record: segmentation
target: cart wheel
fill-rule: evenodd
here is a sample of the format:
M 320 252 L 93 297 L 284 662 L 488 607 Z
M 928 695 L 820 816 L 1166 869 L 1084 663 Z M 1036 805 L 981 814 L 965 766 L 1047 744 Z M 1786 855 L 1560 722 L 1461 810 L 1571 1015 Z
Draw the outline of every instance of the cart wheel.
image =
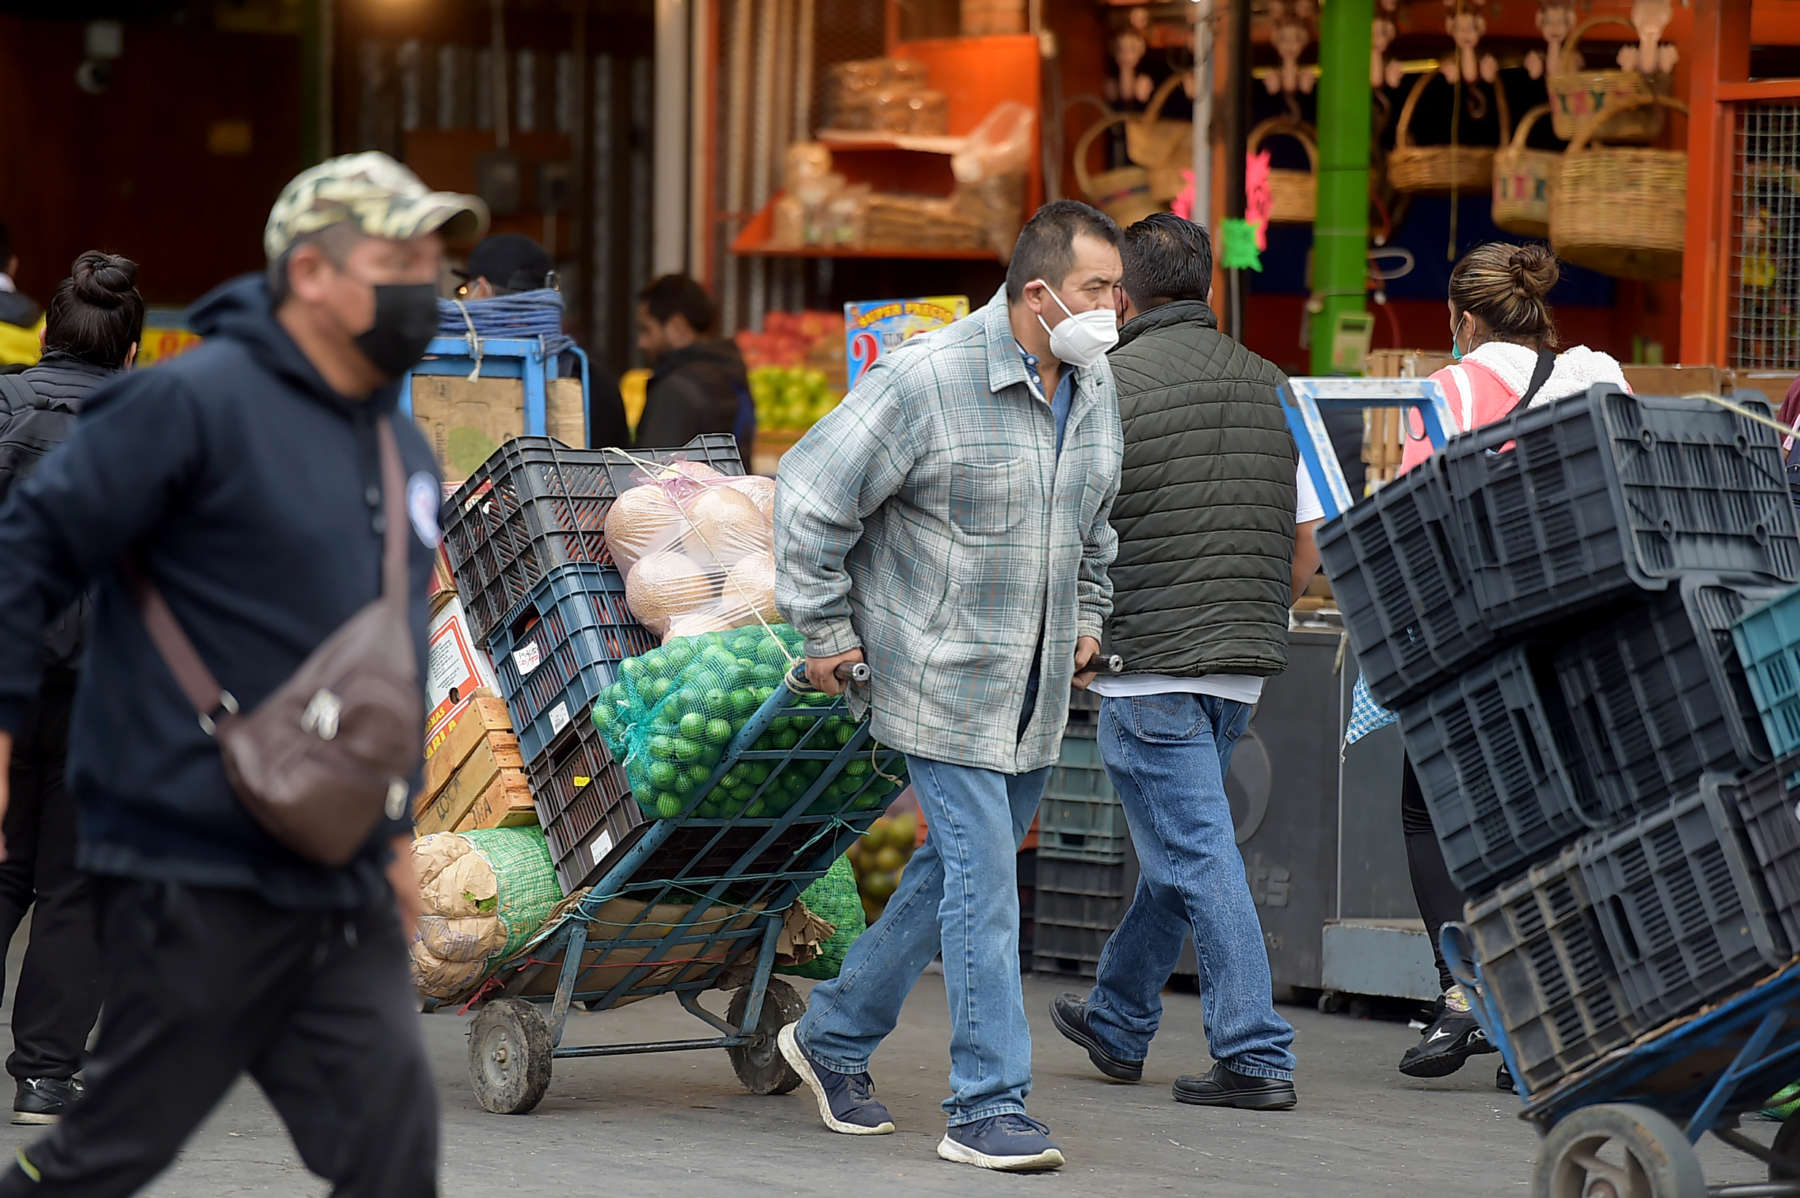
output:
M 499 1114 L 525 1114 L 536 1108 L 546 1092 L 551 1075 L 552 1047 L 549 1027 L 536 1005 L 526 1000 L 505 997 L 485 1004 L 474 1018 L 469 1037 L 469 1073 L 474 1093 L 486 1111 Z
M 1533 1198 L 1689 1198 L 1707 1192 L 1698 1156 L 1680 1128 L 1668 1118 L 1648 1108 L 1629 1105 L 1599 1105 L 1576 1110 L 1556 1125 L 1543 1141 L 1534 1170 Z
M 1317 1010 L 1322 1014 L 1331 1015 L 1342 1013 L 1346 1008 L 1348 1004 L 1342 995 L 1334 991 L 1327 990 L 1320 993 L 1316 1003 Z
M 1785 1120 L 1778 1130 L 1770 1150 L 1782 1160 L 1770 1164 L 1769 1175 L 1770 1181 L 1800 1181 L 1800 1115 L 1794 1115 Z
M 747 1044 L 727 1049 L 727 1054 L 740 1081 L 750 1093 L 762 1095 L 788 1093 L 799 1085 L 800 1079 L 783 1057 L 777 1044 L 777 1035 L 782 1027 L 797 1020 L 805 1013 L 806 1004 L 792 986 L 779 979 L 771 978 L 767 983 L 764 1001 L 753 1039 Z M 735 992 L 728 1009 L 728 1021 L 740 1027 L 748 1011 L 751 987 L 745 986 Z

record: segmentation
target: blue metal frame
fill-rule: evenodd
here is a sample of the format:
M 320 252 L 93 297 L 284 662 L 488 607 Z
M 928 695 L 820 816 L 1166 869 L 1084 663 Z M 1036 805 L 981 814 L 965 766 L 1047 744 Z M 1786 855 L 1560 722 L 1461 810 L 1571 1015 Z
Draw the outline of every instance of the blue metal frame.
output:
M 786 911 L 803 889 L 822 874 L 881 814 L 887 802 L 881 775 L 903 775 L 905 758 L 896 751 L 875 746 L 866 720 L 859 720 L 846 745 L 825 744 L 828 721 L 848 714 L 846 696 L 827 702 L 800 689 L 803 676 L 796 666 L 794 686 L 778 688 L 740 729 L 705 785 L 697 788 L 680 817 L 657 820 L 571 911 L 498 971 L 505 993 L 551 1004 L 548 1020 L 555 1059 L 742 1046 L 755 1040 Z M 562 1044 L 568 1010 L 577 1001 L 597 1011 L 630 999 L 673 992 L 684 1007 L 722 1034 L 715 1038 L 572 1046 Z M 768 771 L 746 808 L 783 793 L 785 773 L 815 762 L 819 773 L 779 816 L 706 819 L 695 814 L 727 773 L 740 766 L 761 765 Z M 743 1022 L 736 1026 L 699 1006 L 698 997 L 754 957 Z M 644 906 L 633 922 L 609 936 L 593 936 L 592 921 L 613 898 L 634 898 Z M 779 718 L 812 720 L 792 750 L 752 748 Z M 691 904 L 685 917 L 660 935 L 642 928 L 648 915 L 661 903 Z M 680 832 L 698 844 L 681 868 L 670 871 L 664 847 Z M 645 988 L 650 973 L 684 963 L 705 964 L 690 977 Z M 550 966 L 559 969 L 554 995 L 519 995 Z M 760 829 L 747 848 L 733 845 L 729 860 L 718 853 L 729 833 Z M 752 871 L 757 859 L 779 844 L 794 844 L 775 853 L 786 861 L 775 870 Z M 862 784 L 832 798 L 826 792 L 845 777 L 862 777 Z M 637 961 L 610 964 L 611 955 L 622 950 L 642 951 Z M 662 866 L 653 878 L 638 876 L 653 860 Z
M 1511 1070 L 1525 1105 L 1521 1115 L 1545 1132 L 1579 1108 L 1604 1103 L 1626 1103 L 1654 1109 L 1682 1124 L 1689 1142 L 1696 1142 L 1709 1131 L 1724 1131 L 1735 1116 L 1762 1108 L 1771 1096 L 1800 1076 L 1800 961 L 1727 1000 L 1614 1052 L 1535 1096 L 1525 1094 L 1515 1052 L 1483 990 L 1480 970 L 1463 925 L 1447 924 L 1439 941 L 1450 971 L 1470 995 L 1472 1012 Z M 1732 1063 L 1696 1084 L 1670 1083 L 1673 1068 L 1729 1052 Z M 1786 1192 L 1800 1194 L 1800 1182 Z
M 402 380 L 399 405 L 406 416 L 411 416 L 412 379 L 416 375 L 467 376 L 478 371 L 480 377 L 523 379 L 524 395 L 524 435 L 547 436 L 547 383 L 559 377 L 559 352 L 549 352 L 545 338 L 477 338 L 470 336 L 440 336 L 430 341 L 426 355 Z M 590 369 L 586 353 L 572 345 L 568 350 L 576 355 L 580 364 L 584 422 L 584 443 L 592 427 Z
M 1298 377 L 1288 379 L 1281 392 L 1286 418 L 1301 459 L 1313 481 L 1327 519 L 1336 518 L 1354 503 L 1321 416 L 1321 408 L 1366 409 L 1396 407 L 1420 411 L 1424 428 L 1434 448 L 1442 448 L 1455 427 L 1442 388 L 1432 379 L 1367 379 L 1332 377 Z

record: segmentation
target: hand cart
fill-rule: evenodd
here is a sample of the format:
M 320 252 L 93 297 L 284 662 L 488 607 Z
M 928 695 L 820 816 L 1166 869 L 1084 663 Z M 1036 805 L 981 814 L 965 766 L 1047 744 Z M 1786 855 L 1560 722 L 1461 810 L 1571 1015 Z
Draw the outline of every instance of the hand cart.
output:
M 1800 1075 L 1800 961 L 1740 993 L 1683 1017 L 1573 1073 L 1542 1092 L 1526 1096 L 1523 1114 L 1544 1136 L 1533 1173 L 1533 1198 L 1770 1198 L 1800 1196 L 1800 1116 L 1786 1119 L 1768 1149 L 1738 1130 L 1739 1117 L 1764 1107 L 1769 1097 Z M 1454 975 L 1470 995 L 1473 1013 L 1517 1079 L 1522 1077 L 1514 1047 L 1487 1000 L 1466 928 L 1452 923 L 1444 928 L 1440 946 Z M 1707 1187 L 1694 1145 L 1709 1131 L 1718 1139 L 1768 1165 L 1768 1182 Z
M 615 866 L 489 980 L 469 1037 L 469 1070 L 475 1094 L 487 1111 L 504 1114 L 529 1113 L 548 1089 L 552 1060 L 724 1047 L 740 1080 L 753 1094 L 787 1093 L 800 1083 L 777 1049 L 776 1034 L 806 1010 L 794 987 L 771 976 L 786 913 L 802 890 L 821 875 L 879 817 L 905 768 L 901 753 L 877 745 L 850 691 L 831 700 L 807 687 L 802 667 L 796 666 L 787 685 L 776 689 L 735 736 L 707 783 L 697 788 L 679 818 L 657 820 Z M 597 1045 L 565 1045 L 566 1020 L 572 1003 L 597 1011 L 668 992 L 719 1034 L 697 1039 Z M 745 763 L 767 771 L 750 804 L 786 808 L 768 817 L 701 818 L 695 814 L 728 771 Z M 791 750 L 752 748 L 778 718 L 809 725 Z M 721 988 L 735 991 L 724 1017 L 701 1006 L 700 995 Z M 858 721 L 846 744 L 827 734 L 827 720 L 849 714 Z M 868 682 L 867 666 L 840 667 L 855 689 Z M 554 989 L 542 984 L 554 969 Z

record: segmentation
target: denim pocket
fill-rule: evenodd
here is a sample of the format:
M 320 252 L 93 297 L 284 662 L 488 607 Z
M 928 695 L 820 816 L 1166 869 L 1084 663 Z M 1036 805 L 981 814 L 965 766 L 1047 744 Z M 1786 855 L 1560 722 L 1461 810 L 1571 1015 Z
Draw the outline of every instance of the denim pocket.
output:
M 1145 742 L 1170 744 L 1189 741 L 1197 735 L 1207 718 L 1197 695 L 1184 693 L 1166 693 L 1162 694 L 1133 696 L 1131 700 L 1132 731 L 1137 738 Z
M 1027 464 L 1022 457 L 1002 461 L 954 462 L 951 471 L 949 502 L 951 519 L 958 530 L 970 535 L 992 535 L 1008 531 L 1022 520 L 1026 511 Z

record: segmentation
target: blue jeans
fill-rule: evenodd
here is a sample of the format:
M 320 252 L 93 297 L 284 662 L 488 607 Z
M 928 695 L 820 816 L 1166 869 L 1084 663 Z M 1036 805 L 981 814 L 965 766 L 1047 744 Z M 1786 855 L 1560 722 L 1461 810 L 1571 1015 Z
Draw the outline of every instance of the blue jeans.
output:
M 1203 1004 L 1204 1031 L 1213 1057 L 1240 1074 L 1290 1080 L 1295 1064 L 1292 1028 L 1274 1012 L 1267 950 L 1237 845 L 1224 782 L 1234 744 L 1249 723 L 1249 706 L 1211 696 L 1174 693 L 1102 700 L 1099 743 L 1109 775 L 1123 803 L 1139 860 L 1140 876 L 1131 905 L 1103 951 L 1088 1006 L 1090 1027 L 1109 1053 L 1125 1060 L 1144 1060 L 1162 1015 L 1161 993 L 1178 960 L 1185 934 L 1192 929 Z
M 1048 779 L 1048 769 L 1017 776 L 909 757 L 910 778 L 928 828 L 927 839 L 906 867 L 882 917 L 851 947 L 838 977 L 817 984 L 795 1034 L 811 1057 L 832 1070 L 852 1074 L 866 1071 L 874 1050 L 897 1023 L 903 1002 L 924 969 L 941 950 L 952 1025 L 950 1097 L 942 1104 L 951 1127 L 1006 1113 L 1023 1113 L 1031 1076 L 1031 1047 L 1019 976 L 1017 850 L 1033 820 Z

